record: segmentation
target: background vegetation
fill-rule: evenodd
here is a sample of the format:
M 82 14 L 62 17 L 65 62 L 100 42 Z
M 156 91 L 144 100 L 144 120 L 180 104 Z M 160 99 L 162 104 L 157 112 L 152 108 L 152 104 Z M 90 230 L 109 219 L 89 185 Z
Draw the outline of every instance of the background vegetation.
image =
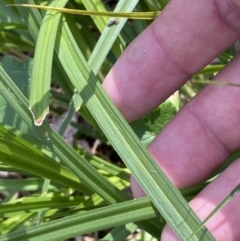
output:
M 126 123 L 118 111 L 105 94 L 101 87 L 104 77 L 130 42 L 148 26 L 152 20 L 140 20 L 117 17 L 75 15 L 6 5 L 11 4 L 38 4 L 94 11 L 141 12 L 160 12 L 167 4 L 168 0 L 57 0 L 53 1 L 21 0 L 0 1 L 0 51 L 1 55 L 0 78 L 0 168 L 1 172 L 0 189 L 0 241 L 9 240 L 62 240 L 66 239 L 79 240 L 124 240 L 157 240 L 167 220 L 182 241 L 191 236 L 190 240 L 213 240 L 212 236 L 202 228 L 198 230 L 200 222 L 186 203 L 232 162 L 239 157 L 240 151 L 234 153 L 208 181 L 183 190 L 176 190 L 146 151 L 146 147 L 164 126 L 190 98 L 194 96 L 202 87 L 201 81 L 209 80 L 232 58 L 236 51 L 234 46 L 222 54 L 211 64 L 194 76 L 192 80 L 185 85 L 155 110 L 143 118 L 130 124 Z M 146 191 L 149 197 L 133 200 L 129 187 L 129 179 L 131 171 Z M 34 124 L 32 113 L 36 119 Z M 48 111 L 47 119 L 43 120 Z

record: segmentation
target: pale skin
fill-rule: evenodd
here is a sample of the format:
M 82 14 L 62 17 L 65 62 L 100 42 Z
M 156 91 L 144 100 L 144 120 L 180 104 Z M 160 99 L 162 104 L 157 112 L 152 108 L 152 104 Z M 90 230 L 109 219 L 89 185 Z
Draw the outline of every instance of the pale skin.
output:
M 156 107 L 188 80 L 190 76 L 208 64 L 217 56 L 240 38 L 240 0 L 171 0 L 161 15 L 140 35 L 130 44 L 106 77 L 103 86 L 107 93 L 127 120 L 132 121 L 141 117 Z M 216 170 L 231 153 L 240 148 L 240 87 L 215 86 L 208 85 L 180 111 L 148 147 L 149 152 L 164 171 L 177 188 L 182 188 L 206 180 L 209 175 Z M 190 205 L 202 221 L 240 181 L 240 160 L 235 162 L 230 166 L 215 180 L 191 201 Z M 206 225 L 216 239 L 220 241 L 235 241 L 240 240 L 240 193 L 210 220 Z M 215 77 L 215 79 L 240 84 L 240 53 Z M 167 225 L 161 236 L 161 241 L 174 241 L 178 239 Z M 131 183 L 133 192 L 136 197 L 145 195 L 133 177 Z

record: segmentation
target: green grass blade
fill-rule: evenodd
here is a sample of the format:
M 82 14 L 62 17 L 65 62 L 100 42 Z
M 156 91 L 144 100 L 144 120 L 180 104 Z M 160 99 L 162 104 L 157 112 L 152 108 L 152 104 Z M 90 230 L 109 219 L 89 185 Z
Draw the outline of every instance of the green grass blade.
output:
M 26 25 L 21 23 L 0 23 L 0 30 L 4 30 L 19 29 L 26 29 Z
M 110 50 L 114 43 L 127 20 L 128 19 L 123 19 L 113 28 L 105 28 L 94 49 L 90 58 L 88 62 L 91 67 L 93 72 L 97 74 L 102 64 Z M 140 0 L 134 0 L 130 1 L 119 1 L 119 2 L 115 10 L 116 11 L 127 11 L 131 12 L 135 7 L 139 1 Z
M 21 15 L 24 20 L 29 32 L 34 40 L 37 41 L 37 39 L 39 32 L 40 27 L 42 22 L 42 18 L 38 10 L 34 8 L 27 9 L 25 8 L 19 7 L 18 10 L 21 14 Z M 68 78 L 66 74 L 63 70 L 55 53 L 54 52 L 53 67 L 53 75 L 63 89 L 66 94 L 70 99 L 73 93 L 73 88 L 68 80 Z M 22 0 L 14 0 L 16 4 L 20 4 L 26 1 Z M 29 3 L 35 3 L 31 0 L 25 0 Z
M 218 85 L 227 86 L 240 87 L 240 84 L 238 83 L 233 83 L 225 81 L 218 81 L 212 80 L 214 81 L 210 80 L 192 80 L 193 83 L 210 84 L 208 85 Z
M 221 173 L 222 172 L 230 165 L 239 158 L 240 158 L 240 150 L 238 150 L 236 151 L 230 155 L 226 161 L 210 176 L 213 177 Z
M 58 12 L 72 14 L 82 15 L 89 16 L 99 16 L 116 17 L 120 18 L 139 19 L 151 19 L 149 20 L 156 18 L 160 13 L 159 11 L 153 12 L 135 12 L 131 13 L 121 12 L 115 12 L 107 11 L 105 12 L 95 11 L 81 10 L 69 9 L 58 7 L 45 6 L 28 4 L 14 4 L 14 6 L 18 6 L 32 8 L 36 8 L 46 10 L 56 11 Z
M 89 153 L 82 148 L 79 151 L 81 156 L 83 156 L 83 158 L 89 162 L 97 169 L 103 170 L 109 174 L 115 176 L 117 176 L 123 180 L 128 181 L 129 181 L 130 177 L 130 172 L 128 169 L 124 168 L 124 169 L 117 166 L 109 162 L 104 160 L 97 156 L 95 156 Z
M 29 149 L 23 148 L 22 146 L 15 144 L 11 141 L 6 140 L 1 138 L 0 141 L 0 152 L 1 162 L 15 167 L 21 170 L 50 179 L 53 181 L 61 184 L 87 193 L 92 193 L 85 185 L 81 184 L 77 177 L 70 172 L 67 168 L 52 160 L 46 156 L 36 149 L 35 152 Z M 46 165 L 48 167 L 46 170 Z
M 46 144 L 69 168 L 79 176 L 80 176 L 81 180 L 88 184 L 89 187 L 96 191 L 96 193 L 100 193 L 101 196 L 110 203 L 114 203 L 121 200 L 122 201 L 127 199 L 127 196 L 125 195 L 112 185 L 102 176 L 87 162 L 80 156 L 69 146 L 59 136 L 46 122 L 43 126 L 35 128 L 32 124 L 32 122 L 30 114 L 26 107 L 28 103 L 24 96 L 22 94 L 14 85 L 11 85 L 11 80 L 7 77 L 3 70 L 0 69 L 2 71 L 0 75 L 3 84 L 4 81 L 6 85 L 10 84 L 7 88 L 12 90 L 18 98 L 22 99 L 22 108 L 19 108 L 19 106 L 14 99 L 12 99 L 10 95 L 5 95 L 6 98 L 11 98 L 10 102 L 16 111 L 27 124 L 32 127 L 35 133 L 37 133 L 42 142 Z M 35 31 L 37 30 L 37 26 L 41 24 L 38 22 L 42 19 L 39 18 L 38 12 L 33 11 L 31 16 L 31 21 L 33 22 L 29 27 L 35 26 Z M 28 14 L 24 11 L 24 18 L 28 23 Z M 34 32 L 34 36 L 36 37 L 36 32 Z M 4 92 L 4 88 L 0 89 Z M 4 94 L 7 94 L 6 90 Z
M 6 234 L 14 231 L 15 230 L 22 224 L 31 218 L 34 214 L 32 213 L 27 213 L 29 214 L 24 214 L 16 215 L 7 219 L 0 223 L 0 235 Z
M 201 74 L 213 74 L 217 73 L 222 69 L 223 69 L 225 65 L 217 64 L 219 65 L 209 65 L 204 68 L 198 72 L 192 77 L 194 77 Z
M 74 47 L 67 58 L 71 61 L 72 67 L 61 59 L 65 69 L 73 67 L 76 73 L 67 73 L 85 101 L 92 114 L 96 119 L 104 131 L 108 133 L 109 139 L 131 169 L 144 188 L 148 192 L 149 196 L 153 199 L 154 203 L 164 215 L 180 237 L 184 237 L 198 224 L 198 220 L 192 213 L 187 204 L 183 202 L 180 194 L 176 192 L 171 184 L 164 176 L 145 151 L 140 143 L 126 123 L 118 113 L 113 105 L 111 105 L 96 79 L 80 54 L 81 59 L 77 56 L 78 50 Z M 78 158 L 84 162 L 79 156 L 75 154 L 73 150 L 61 144 L 61 139 L 57 139 L 54 131 L 45 126 L 42 128 L 33 128 L 45 143 L 50 142 L 47 144 L 49 148 L 57 153 L 71 169 L 79 175 L 84 181 L 88 180 L 91 186 L 97 192 L 101 192 L 94 182 L 99 184 L 98 180 L 99 176 L 92 183 L 92 179 L 86 178 L 86 174 L 81 170 L 74 170 L 80 166 Z M 3 92 L 8 90 L 6 80 L 1 86 L 0 91 L 9 101 L 16 111 L 21 112 L 22 116 L 30 126 L 29 115 L 24 109 L 16 110 L 20 107 L 13 98 Z M 114 193 L 115 189 L 111 190 L 112 186 L 108 186 L 107 191 L 103 189 L 101 195 L 108 200 L 115 202 L 122 199 L 122 194 L 118 192 L 119 196 Z M 59 56 L 61 51 L 65 50 L 70 47 L 69 42 L 63 44 L 58 50 Z M 15 94 L 17 92 L 10 83 L 9 89 Z M 145 175 L 146 184 L 139 179 Z M 67 31 L 61 36 L 69 34 L 71 40 L 71 33 Z M 178 229 L 181 222 L 183 234 Z M 82 167 L 89 174 L 89 172 L 86 168 L 87 164 Z M 78 75 L 78 70 L 82 70 L 77 78 L 74 74 Z M 17 98 L 21 98 L 21 94 L 17 93 Z M 199 240 L 197 234 L 194 240 Z M 78 84 L 80 75 L 82 78 Z M 110 118 L 106 112 L 112 115 Z M 45 141 L 50 138 L 51 142 Z M 0 74 L 0 77 L 7 77 Z M 65 39 L 61 39 L 62 43 Z M 120 141 L 116 141 L 118 137 Z M 179 201 L 180 205 L 176 205 Z M 184 219 L 188 216 L 188 220 Z M 101 180 L 103 184 L 105 181 Z M 165 191 L 169 188 L 168 192 Z M 133 163 L 129 162 L 133 160 Z M 93 178 L 94 176 L 89 175 Z
M 47 194 L 42 196 L 22 198 L 6 203 L 0 205 L 0 216 L 1 218 L 10 217 L 16 215 L 30 213 L 35 213 L 41 211 L 43 211 L 47 209 L 71 207 L 76 206 L 87 199 L 87 197 L 72 197 L 74 196 L 64 197 L 56 195 L 51 195 Z
M 131 220 L 136 221 L 147 219 L 154 217 L 159 214 L 151 203 L 148 198 L 141 198 L 143 199 L 133 200 L 101 208 L 84 213 L 68 217 L 35 227 L 27 228 L 21 231 L 6 235 L 2 235 L 0 238 L 0 241 L 19 240 L 37 241 L 41 240 L 48 241 L 57 241 L 67 239 L 75 236 L 92 232 L 115 226 L 119 226 L 123 224 L 127 223 Z
M 82 100 L 78 93 L 75 93 L 70 103 L 69 110 L 68 108 L 68 113 L 65 119 L 63 120 L 58 133 L 59 133 L 60 136 L 63 136 L 74 115 L 80 108 L 82 104 L 83 101 Z
M 77 176 L 93 190 L 101 196 L 105 200 L 109 203 L 114 203 L 125 200 L 130 199 L 125 194 L 121 192 L 108 181 L 101 175 L 87 162 L 80 156 L 69 146 L 64 142 L 54 130 L 46 123 L 39 127 L 34 126 L 32 122 L 32 117 L 28 109 L 28 102 L 21 92 L 19 90 L 12 81 L 6 74 L 0 66 L 0 92 L 7 101 L 28 126 L 32 128 L 32 129 L 45 145 L 49 147 L 51 151 L 57 155 Z M 148 221 L 144 221 L 144 223 L 138 224 L 143 228 L 156 237 L 159 237 L 160 233 L 159 228 L 159 223 L 155 220 L 150 220 Z M 31 19 L 34 23 L 39 21 L 34 14 Z M 27 15 L 23 15 L 26 17 L 25 20 L 28 21 Z
M 73 84 L 82 97 L 87 107 L 102 129 L 109 140 L 132 172 L 158 209 L 179 237 L 183 240 L 190 235 L 193 231 L 199 225 L 200 221 L 188 205 L 179 192 L 175 188 L 142 145 L 132 130 L 120 114 L 114 105 L 110 101 L 80 52 L 77 47 L 66 24 L 63 21 L 62 34 L 61 38 L 56 40 L 56 48 L 63 66 L 68 74 Z M 203 237 L 207 240 L 213 240 L 212 235 L 203 228 L 197 235 L 193 237 L 193 240 L 199 240 Z
M 86 184 L 103 198 L 106 202 L 111 203 L 121 202 L 130 198 L 127 196 L 114 186 L 101 175 L 87 162 L 80 156 L 69 146 L 63 141 L 55 131 L 50 128 L 48 124 L 44 122 L 41 127 L 37 127 L 32 124 L 32 118 L 30 113 L 28 109 L 28 103 L 26 99 L 23 95 L 6 74 L 0 66 L 0 92 L 3 96 L 19 115 L 28 125 L 32 127 L 34 131 L 42 141 L 45 144 L 64 162 L 70 167 Z M 139 223 L 139 225 L 155 237 L 159 237 L 159 223 L 154 220 L 147 220 L 143 223 Z M 15 96 L 18 96 L 17 100 Z
M 53 52 L 58 26 L 61 16 L 61 15 L 56 12 L 48 11 L 45 15 L 43 22 L 40 29 L 37 41 L 34 59 L 32 74 L 30 93 L 29 103 L 29 107 L 33 115 L 35 125 L 41 125 L 43 121 L 48 113 L 49 109 L 49 95 L 51 79 Z M 55 2 L 55 6 L 65 6 L 68 0 L 60 0 Z
M 18 190 L 25 191 L 37 191 L 41 190 L 43 184 L 43 180 L 45 179 L 39 178 L 24 178 L 26 179 L 17 180 L 17 183 L 15 179 L 4 179 L 0 180 L 0 191 L 4 191 L 15 192 L 13 193 L 20 191 Z M 50 184 L 49 190 L 55 190 L 63 185 L 56 184 L 52 184 L 51 186 Z M 16 172 L 16 168 L 14 171 Z
M 43 125 L 38 127 L 33 125 L 32 117 L 28 109 L 28 102 L 21 92 L 7 75 L 4 71 L 0 65 L 0 92 L 16 112 L 33 130 L 38 136 L 45 145 L 49 147 L 49 149 L 59 157 L 61 161 L 67 165 L 79 178 L 93 190 L 101 196 L 109 203 L 115 203 L 120 201 L 124 201 L 128 199 L 128 197 L 110 183 L 100 174 L 96 170 L 96 169 L 73 150 L 45 121 Z
M 208 218 L 205 218 L 199 226 L 186 240 L 186 241 L 190 241 L 193 236 L 205 225 L 207 221 L 213 217 L 214 215 L 215 214 L 222 208 L 230 201 L 232 200 L 232 198 L 238 194 L 239 194 L 240 188 L 240 184 L 238 184 L 229 194 L 226 198 L 225 197 L 223 201 L 221 201 L 221 203 L 206 217 Z
M 106 12 L 106 9 L 102 1 L 100 0 L 82 0 L 82 2 L 87 11 L 92 11 L 94 10 L 96 12 Z M 93 21 L 100 32 L 102 32 L 106 26 L 109 19 L 108 17 L 104 16 L 99 16 L 91 15 Z

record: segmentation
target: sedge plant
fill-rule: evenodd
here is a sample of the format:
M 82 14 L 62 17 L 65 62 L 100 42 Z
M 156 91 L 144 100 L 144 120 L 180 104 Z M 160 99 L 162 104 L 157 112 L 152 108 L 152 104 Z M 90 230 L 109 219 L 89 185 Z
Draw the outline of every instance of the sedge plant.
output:
M 106 74 L 128 44 L 161 13 L 168 1 L 164 0 L 134 0 L 130 1 L 120 0 L 113 5 L 101 0 L 58 0 L 52 1 L 16 0 L 8 1 L 0 0 L 1 35 L 0 100 L 2 110 L 0 117 L 0 166 L 2 171 L 17 173 L 23 178 L 17 180 L 3 179 L 0 186 L 1 192 L 7 192 L 0 205 L 0 241 L 15 240 L 61 240 L 106 230 L 100 240 L 124 240 L 132 234 L 136 234 L 136 230 L 141 230 L 141 234 L 132 237 L 136 240 L 154 240 L 158 239 L 165 224 L 169 224 L 182 241 L 189 237 L 193 240 L 214 240 L 186 202 L 192 198 L 232 162 L 239 157 L 239 152 L 234 153 L 214 175 L 211 180 L 183 190 L 177 190 L 147 152 L 146 147 L 189 98 L 193 97 L 202 87 L 204 83 L 222 68 L 235 54 L 231 49 L 219 55 L 219 64 L 207 66 L 193 77 L 193 81 L 186 84 L 167 100 L 145 117 L 132 123 L 128 124 L 102 89 L 101 84 Z M 86 151 L 78 142 L 79 135 L 96 140 L 106 147 L 116 152 L 121 160 L 121 166 L 100 155 Z M 130 172 L 134 175 L 148 195 L 144 198 L 134 199 L 124 191 L 129 187 Z M 59 118 L 64 111 L 66 113 L 57 130 L 45 119 L 49 113 Z M 73 126 L 78 133 L 71 136 L 72 142 L 68 143 L 66 136 L 67 130 Z M 83 120 L 79 123 L 73 118 L 77 116 Z

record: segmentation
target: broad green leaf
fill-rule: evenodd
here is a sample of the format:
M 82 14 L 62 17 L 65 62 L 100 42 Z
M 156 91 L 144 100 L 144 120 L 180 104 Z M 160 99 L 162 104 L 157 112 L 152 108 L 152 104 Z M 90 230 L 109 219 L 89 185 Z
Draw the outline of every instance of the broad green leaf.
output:
M 0 123 L 4 124 L 10 130 L 19 136 L 30 142 L 37 144 L 40 144 L 34 132 L 26 124 L 2 96 L 0 96 Z M 18 87 L 22 91 L 25 96 L 28 96 L 29 92 L 29 85 L 30 75 L 32 68 L 32 60 L 28 59 L 22 62 L 21 62 L 14 57 L 9 56 L 5 56 L 2 61 L 1 65 L 8 74 L 13 80 Z M 21 102 L 18 103 L 21 104 Z
M 131 123 L 130 125 L 141 141 L 144 145 L 144 146 L 148 146 L 153 140 L 156 136 L 163 128 L 172 118 L 176 113 L 176 109 L 174 105 L 169 101 L 162 103 L 158 108 L 157 108 L 153 111 L 144 117 L 138 120 Z

